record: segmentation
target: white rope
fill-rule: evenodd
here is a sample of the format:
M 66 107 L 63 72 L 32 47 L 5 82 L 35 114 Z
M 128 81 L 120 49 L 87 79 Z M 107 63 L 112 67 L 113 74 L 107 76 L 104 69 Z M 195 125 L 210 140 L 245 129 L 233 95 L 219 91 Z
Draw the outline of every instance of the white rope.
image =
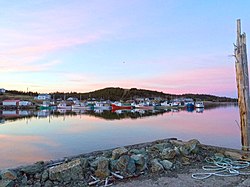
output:
M 196 173 L 192 174 L 192 178 L 197 179 L 204 179 L 208 178 L 213 175 L 216 176 L 227 177 L 231 176 L 244 175 L 250 175 L 250 172 L 244 172 L 239 170 L 242 169 L 246 168 L 250 166 L 250 163 L 246 161 L 234 161 L 228 158 L 220 157 L 216 157 L 212 158 L 209 158 L 205 159 L 207 163 L 212 164 L 214 165 L 207 165 L 202 167 L 203 170 L 209 172 L 200 173 Z

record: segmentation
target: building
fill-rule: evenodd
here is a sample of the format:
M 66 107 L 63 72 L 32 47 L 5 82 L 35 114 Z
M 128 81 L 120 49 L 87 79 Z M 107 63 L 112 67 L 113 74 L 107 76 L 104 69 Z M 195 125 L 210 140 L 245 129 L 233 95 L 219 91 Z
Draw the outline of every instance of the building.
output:
M 19 106 L 31 106 L 33 104 L 29 101 L 19 101 Z
M 21 100 L 5 100 L 1 103 L 3 103 L 3 106 L 19 106 L 19 101 Z
M 0 94 L 2 94 L 6 92 L 6 90 L 2 88 L 0 88 Z
M 51 95 L 47 94 L 39 94 L 37 97 L 38 100 L 51 100 Z

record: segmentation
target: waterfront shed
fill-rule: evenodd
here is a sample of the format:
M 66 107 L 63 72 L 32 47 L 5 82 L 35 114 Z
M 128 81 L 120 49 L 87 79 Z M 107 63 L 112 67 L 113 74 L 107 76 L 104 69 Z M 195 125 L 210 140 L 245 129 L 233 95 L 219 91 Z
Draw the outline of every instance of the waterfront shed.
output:
M 33 104 L 29 101 L 19 101 L 19 106 L 31 106 Z
M 50 100 L 51 99 L 51 95 L 47 94 L 39 94 L 37 97 L 38 100 Z
M 1 103 L 3 103 L 3 106 L 19 106 L 19 101 L 21 100 L 5 100 Z

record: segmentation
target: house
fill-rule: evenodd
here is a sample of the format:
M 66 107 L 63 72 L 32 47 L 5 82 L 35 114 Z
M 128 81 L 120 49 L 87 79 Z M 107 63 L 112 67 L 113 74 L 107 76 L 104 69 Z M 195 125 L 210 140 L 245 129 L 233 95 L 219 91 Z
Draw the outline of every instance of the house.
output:
M 50 100 L 51 99 L 51 95 L 47 94 L 40 94 L 37 96 L 37 100 Z
M 6 92 L 6 90 L 2 88 L 0 88 L 0 94 L 2 94 Z
M 21 100 L 5 100 L 1 103 L 3 103 L 3 106 L 19 106 L 19 101 Z

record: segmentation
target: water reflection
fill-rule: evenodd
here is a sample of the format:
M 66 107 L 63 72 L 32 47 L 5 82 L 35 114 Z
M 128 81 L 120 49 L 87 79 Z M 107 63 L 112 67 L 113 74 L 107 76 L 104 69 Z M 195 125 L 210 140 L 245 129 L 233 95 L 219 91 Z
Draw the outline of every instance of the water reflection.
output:
M 139 109 L 131 110 L 118 110 L 114 111 L 106 110 L 100 110 L 96 111 L 92 110 L 42 110 L 38 111 L 32 110 L 28 111 L 24 110 L 20 111 L 16 110 L 10 111 L 0 111 L 0 148 L 1 152 L 0 163 L 0 168 L 6 167 L 10 167 L 26 163 L 32 163 L 39 160 L 60 158 L 66 156 L 74 155 L 102 149 L 114 148 L 114 147 L 150 141 L 165 138 L 175 137 L 183 140 L 187 140 L 195 138 L 200 140 L 201 143 L 232 148 L 241 148 L 240 134 L 240 130 L 234 120 L 239 120 L 239 113 L 237 107 L 231 106 L 201 110 L 201 109 L 190 112 L 184 109 L 144 110 Z

